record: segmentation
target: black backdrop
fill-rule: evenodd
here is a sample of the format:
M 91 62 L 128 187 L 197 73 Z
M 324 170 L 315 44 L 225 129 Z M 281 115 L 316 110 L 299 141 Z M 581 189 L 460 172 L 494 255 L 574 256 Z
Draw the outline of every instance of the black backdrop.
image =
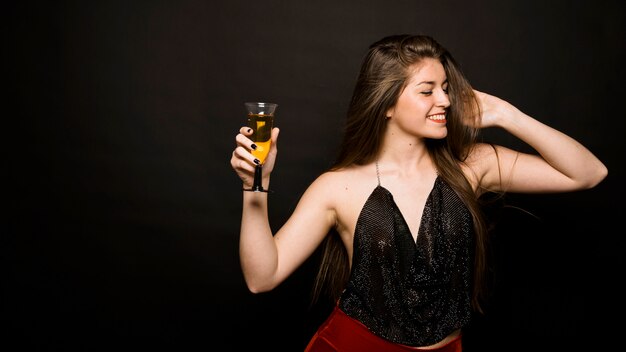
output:
M 7 103 L 4 108 L 5 164 L 5 207 L 9 207 L 1 236 L 2 294 L 3 345 L 14 343 L 31 350 L 161 349 L 238 350 L 260 347 L 278 351 L 300 351 L 328 310 L 327 301 L 309 308 L 309 295 L 317 254 L 275 291 L 254 296 L 246 290 L 239 266 L 237 249 L 242 186 L 228 164 L 236 133 L 245 120 L 243 101 L 262 100 L 278 102 L 277 125 L 282 129 L 278 167 L 273 176 L 269 221 L 276 230 L 288 216 L 307 185 L 331 163 L 338 141 L 342 121 L 361 59 L 368 45 L 384 35 L 400 33 L 429 33 L 450 49 L 476 88 L 500 96 L 536 118 L 579 139 L 608 165 L 609 177 L 593 190 L 559 195 L 510 196 L 508 202 L 527 211 L 506 210 L 494 237 L 494 292 L 485 316 L 478 316 L 466 332 L 466 351 L 508 350 L 542 344 L 565 347 L 611 344 L 616 328 L 606 318 L 623 316 L 619 284 L 623 279 L 623 240 L 620 234 L 624 172 L 624 8 L 620 1 L 293 1 L 230 1 L 106 1 L 22 2 L 3 5 L 3 54 Z M 499 131 L 485 131 L 490 140 L 525 150 L 524 146 Z

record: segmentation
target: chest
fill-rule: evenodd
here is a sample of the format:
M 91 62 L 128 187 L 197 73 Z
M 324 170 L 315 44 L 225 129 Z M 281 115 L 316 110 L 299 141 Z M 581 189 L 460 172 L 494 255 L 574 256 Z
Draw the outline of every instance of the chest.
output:
M 419 185 L 408 185 L 400 189 L 396 188 L 386 187 L 393 198 L 393 202 L 398 209 L 401 216 L 406 223 L 413 238 L 416 242 L 426 203 L 432 189 L 432 185 L 428 185 L 426 186 L 417 184 Z
M 422 182 L 390 182 L 382 187 L 391 195 L 392 199 L 390 206 L 397 207 L 399 213 L 405 222 L 415 242 L 417 238 L 426 203 L 434 187 L 435 179 Z M 337 211 L 338 219 L 338 230 L 345 242 L 351 246 L 354 236 L 355 228 L 364 206 L 378 184 L 374 183 L 356 184 L 354 187 L 345 189 L 345 194 L 339 198 L 342 200 L 338 203 Z

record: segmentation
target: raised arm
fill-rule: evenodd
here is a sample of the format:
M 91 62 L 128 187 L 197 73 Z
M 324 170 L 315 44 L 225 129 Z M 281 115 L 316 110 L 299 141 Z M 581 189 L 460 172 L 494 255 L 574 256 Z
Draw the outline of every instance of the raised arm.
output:
M 538 155 L 517 152 L 498 145 L 495 150 L 490 146 L 480 145 L 469 159 L 479 177 L 480 186 L 488 190 L 527 193 L 565 192 L 593 188 L 607 176 L 608 171 L 604 164 L 584 146 L 569 136 L 530 117 L 506 101 L 479 91 L 475 91 L 481 107 L 481 128 L 492 127 L 500 127 L 526 143 L 537 151 Z
M 325 177 L 320 177 L 310 186 L 301 198 L 294 212 L 277 233 L 273 234 L 268 218 L 268 193 L 243 191 L 243 202 L 239 249 L 240 261 L 246 283 L 250 291 L 255 293 L 268 291 L 279 285 L 313 253 L 335 222 L 334 213 L 330 204 L 326 185 Z M 250 133 L 244 126 L 236 138 L 237 146 L 231 158 L 231 165 L 243 182 L 243 189 L 248 189 L 252 186 L 255 165 L 254 158 L 250 152 L 253 143 L 248 137 Z M 263 168 L 263 188 L 269 189 L 269 179 L 275 163 L 277 152 L 278 129 L 274 129 L 272 135 L 272 146 Z

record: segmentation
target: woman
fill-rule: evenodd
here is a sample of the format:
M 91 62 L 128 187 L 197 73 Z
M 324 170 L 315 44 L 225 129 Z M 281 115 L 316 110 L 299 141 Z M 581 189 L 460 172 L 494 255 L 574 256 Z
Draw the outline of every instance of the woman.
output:
M 472 89 L 449 52 L 429 36 L 397 35 L 384 38 L 371 46 L 363 62 L 348 111 L 345 133 L 337 160 L 332 168 L 318 177 L 306 190 L 293 213 L 279 231 L 273 234 L 268 223 L 267 193 L 244 192 L 240 244 L 241 265 L 248 288 L 254 293 L 272 290 L 289 276 L 323 243 L 325 247 L 316 290 L 329 289 L 338 304 L 308 344 L 307 351 L 412 351 L 416 350 L 461 351 L 461 330 L 469 322 L 472 309 L 479 310 L 484 270 L 484 251 L 486 228 L 479 201 L 482 194 L 508 192 L 528 193 L 567 192 L 594 187 L 607 176 L 607 168 L 590 151 L 570 137 L 537 121 L 501 99 Z M 230 163 L 248 190 L 252 184 L 255 161 L 249 129 L 243 127 L 236 137 L 237 146 Z M 478 131 L 488 127 L 501 127 L 534 148 L 538 154 L 525 154 L 500 146 L 477 142 Z M 272 135 L 273 147 L 264 166 L 263 185 L 267 190 L 276 156 L 279 131 L 276 127 Z

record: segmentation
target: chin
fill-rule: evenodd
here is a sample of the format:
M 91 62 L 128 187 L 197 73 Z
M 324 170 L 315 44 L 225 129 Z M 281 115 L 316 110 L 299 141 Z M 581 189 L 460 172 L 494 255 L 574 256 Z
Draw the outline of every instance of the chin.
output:
M 444 130 L 437 133 L 434 133 L 428 136 L 427 137 L 427 138 L 434 139 L 443 139 L 447 137 L 447 129 L 444 129 Z

